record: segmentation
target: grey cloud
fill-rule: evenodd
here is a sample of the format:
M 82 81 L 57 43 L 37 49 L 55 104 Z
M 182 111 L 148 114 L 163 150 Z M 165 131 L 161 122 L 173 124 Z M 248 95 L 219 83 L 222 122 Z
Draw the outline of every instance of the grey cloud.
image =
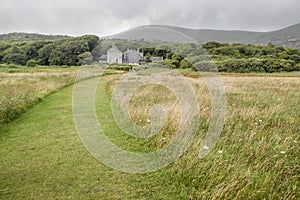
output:
M 158 24 L 171 25 L 195 28 L 233 29 L 254 30 L 263 31 L 276 29 L 300 22 L 300 17 L 298 9 L 300 6 L 300 0 L 294 0 L 220 0 L 154 0 L 150 1 L 134 0 L 60 0 L 2 0 L 0 10 L 0 33 L 20 31 L 59 34 L 80 35 L 90 33 L 101 35 L 107 35 L 138 26 L 152 24 Z

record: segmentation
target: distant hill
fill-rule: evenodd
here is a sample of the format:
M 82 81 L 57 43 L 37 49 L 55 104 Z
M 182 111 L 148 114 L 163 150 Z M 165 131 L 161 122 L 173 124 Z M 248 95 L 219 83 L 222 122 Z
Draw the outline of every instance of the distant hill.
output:
M 33 33 L 10 33 L 6 34 L 0 34 L 0 41 L 13 42 L 25 42 L 32 41 L 49 40 L 58 40 L 63 39 L 70 38 L 70 36 L 58 35 L 45 35 Z
M 137 27 L 105 38 L 112 38 L 136 40 L 144 40 L 152 42 L 167 42 L 171 43 L 190 42 L 194 40 L 200 43 L 204 43 L 210 41 L 216 41 L 224 43 L 239 43 L 261 45 L 265 45 L 271 42 L 272 44 L 300 49 L 300 23 L 276 31 L 266 32 L 257 32 L 234 30 L 222 30 L 200 29 L 192 29 L 173 26 L 159 25 L 153 25 Z M 45 40 L 57 40 L 69 38 L 71 36 L 61 35 L 46 35 L 31 33 L 10 33 L 6 34 L 0 34 L 0 41 L 15 42 L 21 42 Z
M 277 45 L 291 47 L 300 49 L 300 23 L 280 30 L 269 32 L 262 34 L 258 37 L 253 39 L 252 42 L 254 44 L 260 44 L 264 45 L 270 43 Z
M 192 29 L 172 26 L 160 25 L 141 26 L 127 31 L 110 36 L 107 38 L 115 38 L 136 40 L 140 40 L 142 39 L 150 41 L 155 41 L 172 42 L 176 43 L 185 40 L 189 40 L 184 35 L 188 36 L 200 43 L 204 43 L 210 41 L 215 41 L 229 43 L 241 43 L 254 44 L 265 45 L 271 42 L 276 45 L 296 48 L 300 49 L 300 24 L 297 24 L 277 31 L 267 32 L 253 32 L 249 31 L 229 30 L 222 30 L 200 29 Z M 178 37 L 178 32 L 184 34 L 182 37 Z

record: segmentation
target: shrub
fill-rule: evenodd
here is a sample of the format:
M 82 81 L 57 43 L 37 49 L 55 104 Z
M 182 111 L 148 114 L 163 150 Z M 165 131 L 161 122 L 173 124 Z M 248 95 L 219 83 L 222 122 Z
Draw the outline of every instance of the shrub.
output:
M 180 68 L 191 68 L 192 66 L 190 62 L 189 62 L 185 59 L 184 59 L 180 61 Z
M 33 59 L 31 59 L 26 62 L 26 66 L 31 67 L 35 67 L 37 65 L 37 61 Z
M 295 66 L 295 71 L 300 71 L 300 63 L 296 63 L 298 64 Z
M 215 62 L 211 61 L 202 61 L 198 62 L 194 64 L 193 63 L 192 70 L 195 71 L 199 71 L 208 72 L 217 71 L 217 68 Z
M 159 64 L 165 65 L 172 68 L 178 68 L 179 66 L 179 61 L 177 60 L 170 59 L 166 59 L 164 60 L 159 62 Z
M 110 69 L 119 70 L 127 71 L 132 70 L 133 67 L 130 65 L 125 65 L 111 64 L 113 65 L 110 65 L 106 68 Z

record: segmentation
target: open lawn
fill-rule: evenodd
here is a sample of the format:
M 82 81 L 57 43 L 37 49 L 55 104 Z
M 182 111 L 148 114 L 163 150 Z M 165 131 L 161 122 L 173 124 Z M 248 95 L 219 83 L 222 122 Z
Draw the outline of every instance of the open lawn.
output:
M 198 159 L 199 144 L 208 129 L 210 106 L 209 93 L 203 80 L 194 74 L 184 72 L 194 89 L 199 102 L 200 116 L 199 130 L 193 143 L 186 153 L 177 161 L 169 166 L 158 171 L 142 174 L 130 174 L 117 171 L 98 162 L 85 148 L 79 138 L 74 125 L 72 109 L 72 100 L 73 86 L 68 86 L 44 98 L 44 95 L 70 84 L 74 79 L 73 73 L 61 72 L 57 78 L 57 72 L 46 74 L 41 72 L 16 74 L 1 73 L 1 91 L 5 96 L 11 93 L 10 85 L 16 87 L 16 91 L 26 91 L 34 94 L 34 99 L 40 95 L 43 100 L 13 121 L 0 127 L 0 199 L 7 199 L 248 199 L 300 199 L 300 191 L 300 76 L 287 77 L 281 76 L 246 76 L 232 74 L 223 76 L 227 99 L 227 109 L 224 129 L 214 150 L 206 158 Z M 136 90 L 130 102 L 129 109 L 133 121 L 142 126 L 148 123 L 150 106 L 158 103 L 165 106 L 168 114 L 167 123 L 158 135 L 148 139 L 137 139 L 125 134 L 117 127 L 110 109 L 111 95 L 120 75 L 104 75 L 100 80 L 96 95 L 96 106 L 97 116 L 104 131 L 111 141 L 125 149 L 132 151 L 149 152 L 160 148 L 171 140 L 178 125 L 178 103 L 172 93 L 160 85 L 149 85 Z M 20 89 L 24 84 L 31 85 L 39 90 Z

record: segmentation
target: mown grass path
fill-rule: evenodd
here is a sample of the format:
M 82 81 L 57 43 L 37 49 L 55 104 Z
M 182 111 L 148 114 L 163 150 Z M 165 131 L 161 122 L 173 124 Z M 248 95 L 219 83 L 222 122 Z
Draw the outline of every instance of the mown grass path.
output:
M 105 199 L 144 198 L 138 193 L 142 192 L 150 198 L 159 194 L 150 194 L 154 187 L 161 191 L 160 196 L 163 197 L 164 188 L 160 188 L 163 178 L 159 179 L 159 174 L 145 175 L 135 175 L 118 172 L 103 165 L 93 158 L 87 151 L 82 144 L 75 129 L 72 112 L 72 91 L 73 87 L 68 87 L 42 100 L 43 101 L 16 120 L 1 129 L 0 140 L 0 199 L 7 199 Z M 173 191 L 165 191 L 165 193 L 169 193 Z

